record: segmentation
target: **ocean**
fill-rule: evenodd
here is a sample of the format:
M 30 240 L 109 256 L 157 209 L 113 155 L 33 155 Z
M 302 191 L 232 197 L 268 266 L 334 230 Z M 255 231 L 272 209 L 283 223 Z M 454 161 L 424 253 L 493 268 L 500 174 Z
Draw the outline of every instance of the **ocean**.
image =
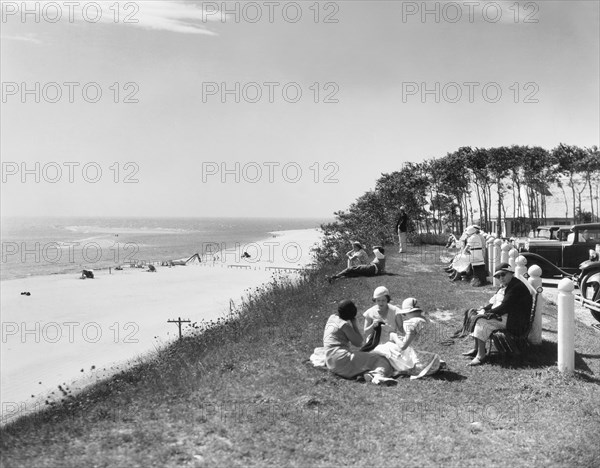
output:
M 250 243 L 270 237 L 270 232 L 279 231 L 318 228 L 326 219 L 237 218 L 125 218 L 66 217 L 62 218 L 2 218 L 1 232 L 2 254 L 0 273 L 0 280 L 42 275 L 60 274 L 79 272 L 83 269 L 101 269 L 139 262 L 159 262 L 188 258 L 196 253 L 206 257 L 219 250 L 229 251 L 231 255 L 237 255 Z

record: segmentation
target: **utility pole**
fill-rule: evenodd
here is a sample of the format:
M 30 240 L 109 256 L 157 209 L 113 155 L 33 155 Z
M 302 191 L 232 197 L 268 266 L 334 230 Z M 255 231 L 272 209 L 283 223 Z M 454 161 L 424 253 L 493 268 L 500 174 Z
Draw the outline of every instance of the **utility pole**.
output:
M 188 319 L 184 320 L 182 320 L 179 316 L 178 319 L 170 319 L 166 321 L 169 323 L 177 323 L 178 325 L 179 335 L 179 339 L 182 339 L 182 327 L 181 329 L 182 323 L 189 323 L 192 321 Z

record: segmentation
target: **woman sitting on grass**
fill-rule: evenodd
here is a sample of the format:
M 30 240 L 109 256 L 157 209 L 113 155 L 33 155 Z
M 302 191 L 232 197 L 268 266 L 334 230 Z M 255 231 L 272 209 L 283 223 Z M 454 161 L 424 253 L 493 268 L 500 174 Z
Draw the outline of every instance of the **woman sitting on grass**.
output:
M 359 241 L 352 242 L 353 249 L 346 253 L 348 260 L 347 267 L 349 268 L 355 266 L 366 265 L 369 263 L 368 259 L 368 255 Z
M 401 323 L 401 327 L 389 334 L 389 341 L 376 346 L 372 353 L 379 354 L 387 358 L 398 375 L 410 375 L 414 379 L 433 374 L 446 365 L 437 354 L 416 349 L 421 343 L 422 333 L 428 321 L 422 316 L 422 309 L 418 308 L 416 299 L 408 298 L 403 303 L 399 313 L 402 318 L 395 323 Z
M 372 299 L 375 305 L 363 313 L 364 321 L 364 332 L 367 336 L 372 333 L 377 326 L 381 323 L 381 334 L 379 342 L 384 343 L 389 341 L 391 333 L 395 333 L 400 335 L 404 335 L 403 320 L 400 308 L 394 305 L 390 304 L 391 298 L 388 288 L 380 286 L 375 289 Z
M 369 265 L 362 265 L 350 267 L 327 279 L 330 283 L 337 279 L 344 277 L 356 277 L 365 276 L 369 277 L 385 274 L 385 261 L 384 248 L 380 246 L 373 246 L 373 252 L 375 257 Z
M 379 355 L 360 351 L 350 352 L 350 344 L 359 347 L 363 344 L 363 338 L 358 328 L 356 317 L 357 309 L 354 303 L 349 300 L 344 300 L 338 306 L 338 313 L 330 316 L 325 327 L 323 340 L 325 351 L 325 362 L 328 369 L 339 376 L 346 378 L 353 378 L 365 374 L 365 378 L 376 384 L 395 384 L 395 380 L 388 378 L 393 371 L 388 360 Z

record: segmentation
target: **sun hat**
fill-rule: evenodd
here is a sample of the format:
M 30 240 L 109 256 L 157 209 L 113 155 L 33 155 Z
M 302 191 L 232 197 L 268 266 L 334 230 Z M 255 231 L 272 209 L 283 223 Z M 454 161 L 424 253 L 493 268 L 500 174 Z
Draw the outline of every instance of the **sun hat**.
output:
M 496 277 L 498 273 L 503 272 L 513 273 L 514 275 L 514 271 L 511 266 L 507 263 L 501 263 L 496 269 L 493 276 Z
M 364 249 L 364 246 L 358 241 L 353 241 L 352 244 L 353 246 L 357 246 L 361 249 Z
M 388 296 L 390 295 L 389 291 L 386 287 L 382 286 L 380 286 L 376 288 L 373 294 L 373 299 L 376 299 L 382 297 Z
M 417 307 L 417 300 L 414 298 L 410 297 L 410 298 L 405 299 L 402 304 L 402 307 L 399 313 L 406 314 L 414 312 L 422 312 L 421 308 Z
M 477 231 L 477 230 L 474 226 L 471 226 L 467 227 L 466 231 L 465 231 L 467 235 L 471 235 L 476 233 Z

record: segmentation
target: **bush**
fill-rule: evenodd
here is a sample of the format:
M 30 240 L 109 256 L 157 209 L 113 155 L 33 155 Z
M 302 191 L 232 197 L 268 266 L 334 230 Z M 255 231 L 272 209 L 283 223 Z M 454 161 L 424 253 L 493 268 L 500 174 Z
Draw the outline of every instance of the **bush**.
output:
M 408 237 L 408 241 L 415 245 L 420 245 L 424 244 L 433 245 L 443 245 L 445 246 L 448 240 L 448 235 L 444 234 L 424 233 L 409 232 L 407 236 Z

